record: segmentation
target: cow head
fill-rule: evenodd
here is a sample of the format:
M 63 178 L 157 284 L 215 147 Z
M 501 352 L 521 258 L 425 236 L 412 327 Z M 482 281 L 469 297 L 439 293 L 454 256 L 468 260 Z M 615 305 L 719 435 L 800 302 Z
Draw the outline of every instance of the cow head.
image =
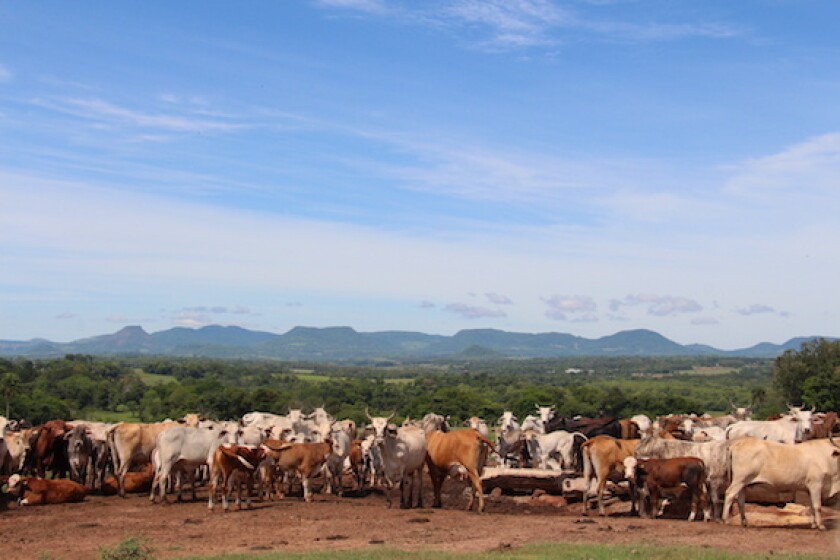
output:
M 27 486 L 27 480 L 19 474 L 14 474 L 9 477 L 8 482 L 8 492 L 21 497 Z
M 435 431 L 448 432 L 449 430 L 449 425 L 447 421 L 447 418 L 441 415 L 433 413 L 427 413 L 422 420 L 421 426 L 426 433 Z
M 546 406 L 542 406 L 538 404 L 535 404 L 538 414 L 538 416 L 543 425 L 550 421 L 555 415 L 554 408 L 552 405 Z
M 518 420 L 514 413 L 510 411 L 505 411 L 501 416 L 498 421 L 498 425 L 502 433 L 513 430 L 519 428 Z
M 623 460 L 624 472 L 624 478 L 628 480 L 634 480 L 636 475 L 637 469 L 639 465 L 639 460 L 632 456 L 628 456 Z
M 372 417 L 369 413 L 368 407 L 365 408 L 365 416 L 370 420 L 369 428 L 371 428 L 374 438 L 374 443 L 378 445 L 383 442 L 386 437 L 391 437 L 396 436 L 398 428 L 393 424 L 388 423 L 395 415 L 395 411 L 386 417 Z

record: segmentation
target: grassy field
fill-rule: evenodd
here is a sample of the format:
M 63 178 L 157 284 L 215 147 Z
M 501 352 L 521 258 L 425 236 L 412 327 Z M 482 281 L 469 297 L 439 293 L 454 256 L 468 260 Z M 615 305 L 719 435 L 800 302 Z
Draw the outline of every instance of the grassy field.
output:
M 525 560 L 550 558 L 557 560 L 617 560 L 630 559 L 659 560 L 756 560 L 768 558 L 762 554 L 741 554 L 706 548 L 639 546 L 626 545 L 542 544 L 513 549 L 479 553 L 446 553 L 438 551 L 424 551 L 408 552 L 389 549 L 377 549 L 372 547 L 362 550 L 352 551 L 328 551 L 296 554 L 283 552 L 279 553 L 244 555 L 228 555 L 208 557 L 185 557 L 180 560 L 332 560 L 338 556 L 345 560 L 507 560 Z M 824 556 L 774 554 L 773 559 L 784 560 L 815 560 Z
M 314 374 L 315 373 L 298 373 L 302 370 L 293 370 L 292 375 L 298 379 L 304 381 L 315 383 L 329 382 L 338 379 L 349 379 L 349 378 L 330 376 Z M 387 378 L 383 380 L 387 384 L 406 384 L 411 382 L 412 378 Z M 277 378 L 283 376 L 283 374 L 276 374 Z

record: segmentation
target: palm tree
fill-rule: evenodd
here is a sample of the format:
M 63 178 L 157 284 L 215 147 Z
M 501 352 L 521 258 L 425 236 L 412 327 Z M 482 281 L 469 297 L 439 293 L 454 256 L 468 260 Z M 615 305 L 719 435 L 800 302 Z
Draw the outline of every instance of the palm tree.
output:
M 8 418 L 10 414 L 10 408 L 12 399 L 17 396 L 20 386 L 20 379 L 16 372 L 7 372 L 0 377 L 0 391 L 5 401 L 5 417 Z

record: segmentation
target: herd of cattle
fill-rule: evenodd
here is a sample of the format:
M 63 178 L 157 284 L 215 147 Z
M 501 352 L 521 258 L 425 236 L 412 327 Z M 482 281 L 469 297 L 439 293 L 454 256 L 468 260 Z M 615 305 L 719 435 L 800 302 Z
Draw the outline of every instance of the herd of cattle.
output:
M 344 494 L 347 479 L 355 492 L 374 487 L 383 488 L 389 508 L 399 491 L 400 507 L 422 507 L 422 476 L 427 470 L 433 486 L 433 507 L 441 507 L 441 486 L 448 476 L 468 481 L 470 496 L 466 509 L 485 510 L 481 474 L 490 457 L 502 467 L 533 467 L 580 474 L 563 480 L 564 492 L 582 494 L 584 515 L 594 498 L 601 515 L 605 515 L 604 496 L 608 481 L 628 483 L 633 511 L 649 517 L 661 514 L 660 498 L 688 497 L 693 521 L 703 511 L 704 520 L 726 519 L 736 501 L 744 524 L 746 487 L 763 486 L 778 492 L 806 491 L 810 497 L 811 527 L 825 529 L 819 507 L 840 493 L 840 448 L 832 434 L 840 426 L 836 412 L 822 413 L 791 406 L 788 412 L 770 420 L 753 421 L 750 408 L 732 406 L 731 413 L 723 416 L 669 415 L 652 420 L 642 414 L 628 419 L 557 416 L 552 406 L 536 406 L 535 414 L 520 420 L 511 412 L 504 412 L 494 427 L 495 445 L 488 424 L 475 416 L 465 422 L 465 429 L 451 430 L 445 417 L 430 412 L 421 420 L 405 420 L 400 427 L 391 422 L 395 415 L 373 416 L 366 410 L 367 423 L 359 430 L 353 420 L 335 420 L 322 406 L 307 415 L 297 408 L 284 415 L 253 411 L 234 422 L 210 421 L 192 413 L 177 421 L 108 424 L 83 420 L 54 420 L 32 427 L 0 417 L 0 483 L 8 486 L 3 496 L 24 505 L 81 501 L 88 492 L 119 494 L 148 491 L 151 501 L 167 501 L 167 493 L 177 491 L 179 501 L 187 484 L 195 501 L 197 484 L 206 482 L 209 489 L 208 507 L 212 510 L 218 497 L 227 511 L 229 495 L 234 492 L 240 508 L 243 492 L 249 506 L 253 494 L 263 499 L 283 498 L 291 485 L 300 483 L 305 502 L 313 499 L 313 478 L 323 478 L 322 492 Z

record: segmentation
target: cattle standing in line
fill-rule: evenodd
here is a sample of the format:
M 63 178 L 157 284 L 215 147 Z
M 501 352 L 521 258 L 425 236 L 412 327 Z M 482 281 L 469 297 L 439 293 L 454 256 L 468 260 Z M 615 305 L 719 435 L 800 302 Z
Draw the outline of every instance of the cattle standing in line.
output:
M 21 498 L 20 505 L 34 505 L 57 504 L 83 501 L 86 495 L 86 488 L 73 480 L 61 479 L 48 480 L 40 478 L 22 476 L 17 473 L 9 477 L 8 486 L 9 492 L 18 494 Z
M 379 448 L 382 458 L 384 475 L 388 489 L 386 493 L 388 508 L 393 504 L 393 490 L 395 486 L 400 485 L 400 508 L 422 507 L 422 478 L 427 449 L 425 433 L 422 429 L 411 426 L 398 427 L 389 423 L 396 413 L 386 417 L 371 417 L 367 409 L 365 413 L 370 422 L 368 427 L 374 435 L 374 445 Z
M 214 451 L 210 476 L 211 486 L 208 502 L 208 509 L 212 510 L 214 506 L 214 498 L 220 487 L 224 513 L 228 511 L 227 495 L 230 483 L 235 475 L 245 479 L 246 493 L 246 507 L 250 509 L 254 478 L 260 463 L 266 458 L 266 450 L 261 447 L 254 448 L 236 445 L 221 445 Z M 235 481 L 237 488 L 236 506 L 241 509 L 242 479 Z
M 483 471 L 489 450 L 493 449 L 492 443 L 486 438 L 474 430 L 459 430 L 452 432 L 446 432 L 434 431 L 426 434 L 427 451 L 426 462 L 433 485 L 434 495 L 433 507 L 442 507 L 441 494 L 442 485 L 445 479 L 452 471 L 454 466 L 464 468 L 464 475 L 469 478 L 472 492 L 466 508 L 470 511 L 477 495 L 478 499 L 478 512 L 484 512 L 484 502 L 482 484 L 480 477 Z
M 581 447 L 581 452 L 584 466 L 583 475 L 584 482 L 582 514 L 588 515 L 589 497 L 591 493 L 591 480 L 596 478 L 596 492 L 599 515 L 606 515 L 603 502 L 603 495 L 608 479 L 612 476 L 624 477 L 624 459 L 633 455 L 638 445 L 640 440 L 624 440 L 604 435 L 599 435 L 585 442 Z M 636 505 L 633 501 L 631 505 L 631 514 L 636 512 Z
M 703 460 L 706 467 L 707 504 L 704 514 L 706 520 L 719 519 L 721 507 L 721 498 L 724 494 L 728 485 L 729 477 L 729 441 L 714 441 L 702 443 L 663 438 L 655 436 L 650 436 L 642 439 L 635 452 L 636 458 L 657 458 L 662 459 L 680 457 L 695 457 Z
M 625 477 L 632 481 L 639 503 L 638 510 L 643 517 L 658 517 L 662 515 L 664 506 L 660 509 L 659 499 L 663 494 L 674 495 L 681 495 L 684 490 L 688 492 L 691 505 L 690 522 L 697 518 L 698 511 L 702 508 L 705 497 L 705 465 L 702 460 L 694 457 L 684 457 L 668 459 L 638 459 L 631 456 L 624 459 Z M 645 497 L 650 499 L 650 510 L 645 505 Z
M 821 513 L 822 502 L 840 494 L 840 448 L 833 438 L 808 441 L 794 445 L 790 445 L 753 438 L 744 438 L 731 442 L 729 449 L 731 461 L 732 481 L 726 492 L 723 514 L 724 522 L 729 517 L 733 501 L 737 499 L 742 525 L 747 526 L 745 511 L 746 487 L 752 484 L 764 484 L 781 491 L 806 490 L 810 496 L 811 528 L 825 529 Z

